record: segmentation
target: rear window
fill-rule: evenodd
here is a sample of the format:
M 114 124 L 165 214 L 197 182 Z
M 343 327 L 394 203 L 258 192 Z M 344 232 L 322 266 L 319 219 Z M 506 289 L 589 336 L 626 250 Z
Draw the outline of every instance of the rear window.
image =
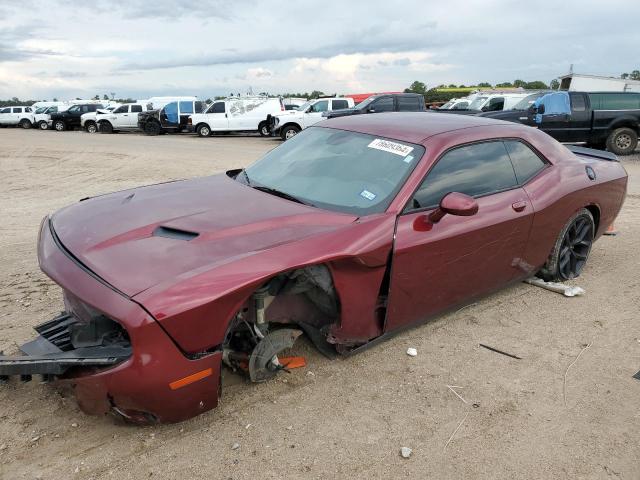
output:
M 397 97 L 398 107 L 398 111 L 421 111 L 420 104 L 421 98 L 416 96 L 417 97 L 411 96 L 408 97 L 402 96 Z
M 625 93 L 621 92 L 617 93 L 612 92 L 608 93 L 589 93 L 591 104 L 593 110 L 617 110 L 640 109 L 640 93 Z
M 332 106 L 333 110 L 345 109 L 348 108 L 348 101 L 346 100 L 333 100 L 332 102 Z

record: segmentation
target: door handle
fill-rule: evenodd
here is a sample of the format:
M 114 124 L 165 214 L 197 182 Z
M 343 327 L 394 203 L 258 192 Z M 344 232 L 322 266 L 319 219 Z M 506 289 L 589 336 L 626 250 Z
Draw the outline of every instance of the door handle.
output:
M 521 212 L 521 211 L 525 210 L 526 206 L 527 206 L 527 202 L 523 200 L 522 200 L 512 204 L 512 208 L 517 212 Z

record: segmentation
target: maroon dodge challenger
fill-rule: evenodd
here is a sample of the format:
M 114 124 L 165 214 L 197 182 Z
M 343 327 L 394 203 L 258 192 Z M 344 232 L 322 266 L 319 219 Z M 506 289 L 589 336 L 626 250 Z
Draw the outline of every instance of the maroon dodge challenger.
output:
M 429 113 L 384 113 L 326 120 L 285 142 L 248 167 L 208 177 L 165 183 L 84 199 L 43 219 L 38 240 L 39 267 L 63 289 L 65 312 L 36 328 L 40 336 L 21 346 L 22 356 L 0 356 L 0 380 L 15 374 L 27 382 L 33 374 L 73 387 L 82 410 L 92 414 L 112 413 L 136 423 L 181 421 L 217 406 L 222 363 L 259 383 L 287 368 L 278 358 L 303 333 L 323 354 L 350 354 L 447 310 L 467 304 L 498 289 L 536 274 L 548 280 L 564 281 L 580 275 L 593 243 L 615 219 L 625 199 L 628 175 L 613 154 L 577 147 L 565 147 L 537 129 L 491 119 Z

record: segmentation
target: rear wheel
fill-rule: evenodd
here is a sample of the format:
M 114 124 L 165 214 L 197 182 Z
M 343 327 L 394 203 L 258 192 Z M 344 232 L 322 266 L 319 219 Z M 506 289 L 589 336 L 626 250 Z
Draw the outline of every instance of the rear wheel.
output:
M 547 262 L 538 275 L 548 281 L 565 281 L 578 277 L 584 268 L 590 252 L 595 232 L 595 226 L 593 216 L 587 209 L 583 208 L 570 218 L 561 231 Z
M 210 136 L 212 132 L 211 131 L 209 126 L 205 124 L 203 124 L 199 126 L 198 125 L 197 132 L 200 137 L 206 137 Z
M 258 130 L 261 136 L 269 136 L 269 128 L 267 122 L 265 121 L 266 122 L 261 122 L 258 126 Z
M 148 135 L 156 135 L 160 134 L 161 130 L 161 129 L 160 125 L 156 122 L 154 121 L 150 121 L 145 123 L 144 128 L 144 132 Z
M 47 130 L 48 128 L 48 123 L 46 121 L 42 120 L 43 121 L 38 122 L 38 128 L 42 130 Z
M 88 122 L 85 126 L 87 132 L 92 134 L 97 133 L 98 129 L 98 128 L 95 122 Z
M 66 128 L 65 122 L 61 120 L 58 120 L 53 123 L 53 126 L 56 131 L 64 131 Z
M 22 119 L 19 124 L 23 129 L 28 129 L 32 127 L 32 123 L 27 119 Z
M 291 125 L 284 127 L 281 131 L 281 136 L 282 140 L 287 140 L 291 138 L 300 132 L 300 128 L 296 126 L 292 125 Z
M 619 128 L 613 131 L 606 140 L 606 145 L 608 150 L 618 155 L 627 155 L 633 153 L 638 144 L 638 133 L 632 129 L 624 127 L 625 128 Z

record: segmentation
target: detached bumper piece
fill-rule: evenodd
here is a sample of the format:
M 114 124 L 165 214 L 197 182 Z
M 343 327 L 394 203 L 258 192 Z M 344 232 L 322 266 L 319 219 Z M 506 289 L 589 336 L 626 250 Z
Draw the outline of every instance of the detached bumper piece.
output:
M 126 335 L 118 324 L 103 316 L 89 323 L 83 323 L 71 314 L 64 313 L 57 317 L 34 328 L 41 335 L 19 348 L 25 355 L 9 356 L 0 355 L 0 381 L 6 382 L 10 376 L 19 375 L 22 381 L 30 381 L 32 375 L 40 374 L 46 382 L 57 376 L 63 375 L 75 367 L 106 367 L 120 363 L 131 356 L 131 348 Z

